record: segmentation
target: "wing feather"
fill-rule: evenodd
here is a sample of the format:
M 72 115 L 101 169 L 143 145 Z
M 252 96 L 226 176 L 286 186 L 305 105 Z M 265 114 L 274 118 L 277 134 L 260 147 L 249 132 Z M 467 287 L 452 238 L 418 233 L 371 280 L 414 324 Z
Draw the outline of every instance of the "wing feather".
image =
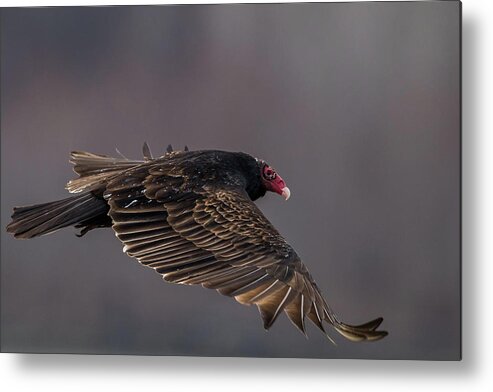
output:
M 124 251 L 142 264 L 152 268 L 163 276 L 164 280 L 174 283 L 200 285 L 236 299 L 239 303 L 258 306 L 266 330 L 270 328 L 281 313 L 285 312 L 293 324 L 304 334 L 306 317 L 325 333 L 323 322 L 330 322 L 339 333 L 352 340 L 375 340 L 384 336 L 384 332 L 375 330 L 379 324 L 372 322 L 358 326 L 352 326 L 339 322 L 326 303 L 311 276 L 296 253 L 243 191 L 236 189 L 192 189 L 176 167 L 163 165 L 149 168 L 138 167 L 112 179 L 107 185 L 105 196 L 110 207 L 109 213 L 117 236 L 124 244 Z

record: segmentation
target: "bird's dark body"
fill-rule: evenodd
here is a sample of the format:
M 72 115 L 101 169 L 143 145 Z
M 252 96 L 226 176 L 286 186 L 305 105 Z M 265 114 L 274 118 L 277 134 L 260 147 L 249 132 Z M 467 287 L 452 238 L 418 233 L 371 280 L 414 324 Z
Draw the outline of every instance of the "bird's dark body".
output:
M 71 161 L 79 178 L 69 182 L 66 187 L 75 196 L 55 202 L 14 209 L 13 219 L 6 229 L 18 238 L 29 238 L 50 233 L 64 227 L 74 226 L 80 230 L 80 237 L 95 228 L 111 227 L 122 242 L 126 253 L 161 274 L 166 281 L 184 284 L 198 284 L 232 297 L 242 304 L 254 304 L 259 308 L 265 328 L 269 328 L 283 310 L 300 331 L 305 332 L 305 316 L 324 332 L 323 321 L 330 323 L 337 331 L 350 340 L 378 340 L 387 334 L 383 331 L 377 331 L 381 318 L 359 326 L 353 326 L 340 322 L 323 298 L 316 284 L 298 255 L 263 215 L 253 202 L 274 187 L 268 181 L 285 182 L 270 169 L 268 178 L 263 177 L 263 171 L 267 165 L 247 154 L 213 150 L 195 151 L 169 151 L 163 157 L 153 159 L 146 144 L 144 148 L 145 161 L 135 161 L 81 152 L 73 152 Z
M 189 196 L 195 192 L 200 193 L 201 189 L 218 187 L 244 188 L 251 200 L 254 201 L 265 195 L 266 189 L 262 182 L 256 159 L 247 154 L 239 152 L 229 152 L 217 150 L 204 150 L 200 151 L 183 151 L 169 153 L 162 157 L 142 163 L 130 169 L 124 170 L 120 175 L 113 179 L 114 182 L 127 182 L 131 179 L 144 182 L 149 170 L 170 172 L 177 171 L 181 173 L 180 181 L 184 180 L 179 184 L 172 179 L 168 179 L 168 192 L 166 197 L 161 196 L 163 201 L 175 201 L 187 195 Z M 79 223 L 76 228 L 81 228 L 84 234 L 92 228 L 112 227 L 112 220 L 108 215 L 109 207 L 104 197 L 107 183 L 103 183 L 91 191 L 95 199 L 98 199 L 107 206 L 106 210 L 99 215 L 90 219 Z

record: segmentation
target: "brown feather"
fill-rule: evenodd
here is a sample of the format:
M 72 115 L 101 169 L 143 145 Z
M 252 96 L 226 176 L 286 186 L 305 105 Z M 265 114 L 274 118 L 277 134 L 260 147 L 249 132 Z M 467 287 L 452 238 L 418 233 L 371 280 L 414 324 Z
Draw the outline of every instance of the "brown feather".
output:
M 206 288 L 215 289 L 221 294 L 233 297 L 242 304 L 257 304 L 266 329 L 270 328 L 283 310 L 297 328 L 304 334 L 306 316 L 325 334 L 324 321 L 334 325 L 337 331 L 348 339 L 374 340 L 382 337 L 382 331 L 375 331 L 380 322 L 375 321 L 354 327 L 337 321 L 332 311 L 327 305 L 314 281 L 297 255 L 244 192 L 236 189 L 203 189 L 193 191 L 187 187 L 189 181 L 180 168 L 166 163 L 158 164 L 159 159 L 151 162 L 147 169 L 143 166 L 111 179 L 105 194 L 109 202 L 110 212 L 118 238 L 125 244 L 125 251 L 145 265 L 154 269 L 161 274 L 166 281 L 183 284 L 199 284 Z M 167 156 L 178 156 L 183 152 L 170 152 Z

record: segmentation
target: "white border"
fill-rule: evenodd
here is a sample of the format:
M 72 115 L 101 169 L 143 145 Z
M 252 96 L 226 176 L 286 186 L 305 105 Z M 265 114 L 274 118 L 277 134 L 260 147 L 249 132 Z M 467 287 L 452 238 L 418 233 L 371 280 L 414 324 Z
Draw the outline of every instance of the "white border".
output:
M 0 0 L 0 6 L 4 7 L 37 6 L 72 6 L 83 5 L 87 6 L 94 5 L 135 5 L 168 4 L 217 4 L 240 3 L 287 3 L 306 2 L 308 1 L 285 0 L 287 1 L 269 1 L 255 0 L 233 1 L 222 0 L 204 1 L 196 0 L 166 1 L 153 0 L 143 1 L 131 1 L 127 0 L 111 1 L 96 1 L 58 0 Z M 325 1 L 316 0 L 308 2 L 334 2 L 336 1 Z M 346 0 L 349 2 L 356 2 L 359 0 Z M 378 0 L 381 1 L 395 1 L 393 0 Z
M 153 357 L 111 356 L 33 355 L 0 354 L 0 387 L 6 391 L 60 390 L 81 391 L 99 390 L 138 391 L 162 390 L 236 391 L 279 390 L 286 391 L 315 390 L 320 391 L 351 390 L 406 391 L 428 390 L 467 391 L 487 391 L 493 384 L 492 367 L 493 338 L 491 332 L 493 325 L 493 258 L 491 252 L 492 237 L 488 230 L 493 220 L 493 125 L 491 120 L 493 107 L 493 2 L 489 0 L 464 0 L 463 5 L 463 275 L 463 362 L 449 362 L 321 360 Z M 0 0 L 0 6 L 114 5 L 179 3 L 185 4 L 207 3 L 196 1 L 72 1 L 68 0 L 34 1 Z M 226 1 L 214 1 L 209 3 L 229 3 Z M 241 2 L 264 3 L 258 0 Z

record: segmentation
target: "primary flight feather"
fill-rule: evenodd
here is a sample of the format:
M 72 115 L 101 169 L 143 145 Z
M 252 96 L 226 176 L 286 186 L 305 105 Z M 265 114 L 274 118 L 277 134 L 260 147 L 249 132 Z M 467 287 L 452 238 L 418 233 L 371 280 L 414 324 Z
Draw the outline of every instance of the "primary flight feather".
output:
M 383 319 L 379 318 L 358 326 L 349 325 L 340 321 L 328 305 L 307 269 L 297 254 L 255 205 L 254 201 L 269 191 L 277 193 L 287 200 L 290 196 L 290 191 L 283 179 L 265 162 L 244 153 L 209 150 L 199 151 L 172 151 L 171 146 L 163 157 L 153 158 L 149 148 L 145 143 L 143 161 L 116 158 L 84 152 L 72 152 L 71 161 L 79 178 L 70 181 L 65 188 L 76 195 L 63 200 L 15 209 L 7 230 L 17 238 L 30 238 L 50 233 L 69 225 L 80 229 L 80 237 L 90 230 L 101 227 L 111 227 L 124 245 L 124 252 L 156 271 L 168 282 L 184 284 L 198 284 L 234 298 L 244 305 L 256 304 L 267 330 L 283 311 L 297 328 L 305 334 L 306 317 L 325 333 L 323 322 L 328 322 L 343 336 L 353 341 L 371 341 L 383 338 L 388 332 L 377 330 Z

